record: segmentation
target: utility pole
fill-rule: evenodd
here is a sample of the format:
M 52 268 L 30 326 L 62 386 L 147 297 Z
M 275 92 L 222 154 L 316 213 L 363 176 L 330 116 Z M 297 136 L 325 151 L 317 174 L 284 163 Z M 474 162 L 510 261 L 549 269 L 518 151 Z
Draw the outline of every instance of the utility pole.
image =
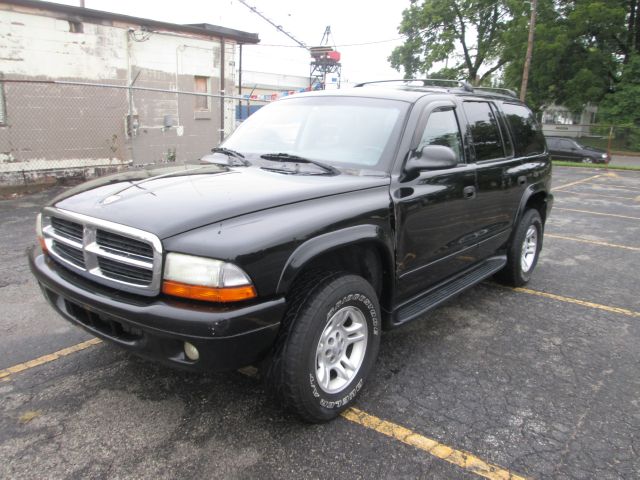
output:
M 520 100 L 524 102 L 526 95 L 527 89 L 533 49 L 535 31 L 535 27 L 537 16 L 537 0 L 531 0 L 531 15 L 529 28 L 528 43 L 523 72 L 522 82 L 520 92 Z

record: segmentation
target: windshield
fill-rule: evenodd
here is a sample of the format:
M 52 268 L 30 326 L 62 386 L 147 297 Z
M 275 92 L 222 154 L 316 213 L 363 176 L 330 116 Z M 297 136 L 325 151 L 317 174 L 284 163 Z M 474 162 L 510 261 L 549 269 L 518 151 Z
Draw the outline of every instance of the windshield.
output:
M 408 104 L 391 100 L 337 96 L 333 97 L 304 97 L 279 101 L 264 107 L 250 117 L 224 142 L 224 146 L 247 155 L 260 155 L 268 153 L 284 153 L 322 162 L 335 167 L 355 168 L 387 171 Z

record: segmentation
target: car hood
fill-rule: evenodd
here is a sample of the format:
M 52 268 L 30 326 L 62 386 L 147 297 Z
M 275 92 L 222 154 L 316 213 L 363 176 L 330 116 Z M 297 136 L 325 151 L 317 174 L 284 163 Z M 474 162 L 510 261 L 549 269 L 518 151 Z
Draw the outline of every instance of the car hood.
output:
M 268 171 L 255 167 L 229 168 L 217 165 L 198 166 L 194 165 L 154 169 L 134 170 L 85 183 L 66 192 L 52 201 L 51 205 L 58 208 L 133 227 L 153 233 L 162 239 L 196 228 L 242 215 L 279 206 L 341 193 L 388 185 L 390 179 L 385 176 L 362 176 L 351 174 L 329 175 L 297 175 Z

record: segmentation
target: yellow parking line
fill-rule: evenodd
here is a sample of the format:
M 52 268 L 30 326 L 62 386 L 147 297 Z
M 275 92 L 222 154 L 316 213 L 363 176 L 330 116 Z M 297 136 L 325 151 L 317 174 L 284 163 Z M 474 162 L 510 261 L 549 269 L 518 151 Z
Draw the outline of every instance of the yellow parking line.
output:
M 571 237 L 560 235 L 545 233 L 544 237 L 549 238 L 560 239 L 578 242 L 592 244 L 602 246 L 611 247 L 629 250 L 634 251 L 640 251 L 640 247 L 634 247 L 610 243 L 601 241 L 591 240 L 586 239 L 577 237 Z
M 620 218 L 636 220 L 640 220 L 640 217 L 628 216 L 623 215 L 606 213 L 589 211 L 587 210 L 575 209 L 558 207 L 554 207 L 554 210 L 567 211 L 574 212 L 591 214 L 596 215 L 607 216 Z
M 552 191 L 557 191 L 557 190 L 580 184 L 592 181 L 592 180 L 606 176 L 605 174 L 599 174 L 580 180 L 576 181 L 556 187 L 552 188 Z
M 56 360 L 60 358 L 85 349 L 102 342 L 99 338 L 94 338 L 89 340 L 63 349 L 37 358 L 32 360 L 9 367 L 0 371 L 0 379 L 8 379 L 11 374 L 15 374 Z
M 640 187 L 628 186 L 618 185 L 603 183 L 597 183 L 593 185 L 595 185 L 609 189 L 616 189 L 625 190 L 636 191 L 640 190 Z
M 567 193 L 577 195 L 594 196 L 614 199 L 629 200 L 634 200 L 637 198 L 635 197 L 625 197 L 610 195 L 599 194 L 590 192 L 578 192 L 571 190 L 563 190 L 563 191 L 559 193 Z
M 524 477 L 514 474 L 503 468 L 489 463 L 470 453 L 450 447 L 435 440 L 425 437 L 399 425 L 386 421 L 355 408 L 350 408 L 340 414 L 347 420 L 378 432 L 424 451 L 436 457 L 480 476 L 493 480 L 525 480 Z M 23 363 L 12 366 L 0 371 L 0 382 L 8 381 L 11 374 L 19 373 L 86 349 L 102 342 L 98 337 L 37 358 Z M 249 376 L 253 376 L 254 372 L 247 369 L 241 369 L 240 372 Z
M 465 470 L 486 478 L 494 480 L 504 480 L 508 479 L 523 480 L 524 478 L 501 467 L 489 463 L 470 453 L 452 448 L 437 441 L 423 436 L 399 425 L 379 418 L 355 408 L 349 408 L 340 414 L 346 419 L 355 423 L 426 452 L 440 459 L 460 467 Z
M 568 303 L 580 305 L 589 308 L 601 310 L 633 317 L 640 317 L 640 312 L 636 312 L 625 308 L 615 307 L 594 303 L 569 297 L 566 297 L 550 293 L 519 287 L 511 289 L 517 292 L 551 299 Z

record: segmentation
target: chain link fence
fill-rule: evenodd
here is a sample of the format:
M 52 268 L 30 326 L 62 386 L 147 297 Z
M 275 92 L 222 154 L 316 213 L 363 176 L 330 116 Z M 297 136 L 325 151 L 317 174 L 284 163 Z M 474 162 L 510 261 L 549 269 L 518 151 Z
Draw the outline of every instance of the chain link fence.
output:
M 33 81 L 1 80 L 0 85 L 0 187 L 14 188 L 81 180 L 125 169 L 151 164 L 178 163 L 197 163 L 200 158 L 233 132 L 239 122 L 268 102 L 233 96 L 117 85 L 59 81 Z
M 640 127 L 621 125 L 589 124 L 543 124 L 543 131 L 546 136 L 552 136 L 572 138 L 577 140 L 583 145 L 602 149 L 614 154 L 640 156 Z

